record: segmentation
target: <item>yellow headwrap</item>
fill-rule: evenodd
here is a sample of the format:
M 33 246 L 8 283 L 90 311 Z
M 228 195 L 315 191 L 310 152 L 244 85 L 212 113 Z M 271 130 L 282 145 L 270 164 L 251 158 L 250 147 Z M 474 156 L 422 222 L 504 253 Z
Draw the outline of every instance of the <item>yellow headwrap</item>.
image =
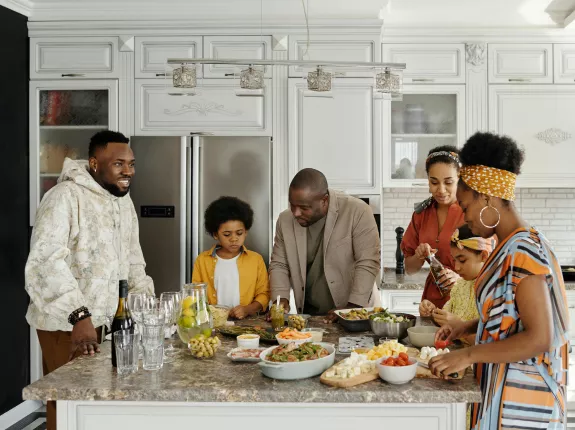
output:
M 486 239 L 479 237 L 474 237 L 466 239 L 460 240 L 459 237 L 459 231 L 460 230 L 456 229 L 451 238 L 451 242 L 460 249 L 467 248 L 471 250 L 492 252 L 496 245 L 496 235 Z
M 460 169 L 460 177 L 467 186 L 479 193 L 512 201 L 516 199 L 514 193 L 517 175 L 508 171 L 482 165 L 473 165 L 471 166 L 465 166 Z

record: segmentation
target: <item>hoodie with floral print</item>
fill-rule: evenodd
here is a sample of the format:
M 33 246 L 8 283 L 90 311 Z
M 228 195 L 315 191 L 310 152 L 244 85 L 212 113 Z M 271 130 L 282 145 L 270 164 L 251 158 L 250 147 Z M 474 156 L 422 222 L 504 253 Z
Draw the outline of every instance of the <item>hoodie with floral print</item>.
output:
M 100 186 L 89 173 L 87 161 L 75 161 L 67 158 L 57 185 L 47 192 L 38 208 L 31 241 L 31 248 L 25 270 L 25 287 L 31 299 L 26 317 L 29 324 L 34 328 L 50 331 L 71 331 L 72 327 L 68 322 L 68 315 L 84 305 L 91 311 L 94 326 L 98 327 L 106 322 L 106 313 L 113 309 L 118 300 L 119 280 L 128 279 L 130 292 L 154 293 L 153 280 L 145 272 L 145 263 L 139 241 L 139 232 L 137 216 L 130 196 L 116 197 Z

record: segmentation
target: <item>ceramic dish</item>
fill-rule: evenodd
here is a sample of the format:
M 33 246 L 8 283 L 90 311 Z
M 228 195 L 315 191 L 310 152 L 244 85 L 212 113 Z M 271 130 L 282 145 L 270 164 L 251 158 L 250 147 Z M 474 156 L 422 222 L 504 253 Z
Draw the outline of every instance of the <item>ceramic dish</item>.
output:
M 333 344 L 325 343 L 315 343 L 321 346 L 328 351 L 329 355 L 315 360 L 296 362 L 291 362 L 279 363 L 266 360 L 266 357 L 277 347 L 271 347 L 263 351 L 260 356 L 261 361 L 259 365 L 263 375 L 273 379 L 288 380 L 304 379 L 320 375 L 334 364 L 335 354 L 335 348 Z
M 247 349 L 243 348 L 233 348 L 226 356 L 233 361 L 238 362 L 245 362 L 256 363 L 260 361 L 260 354 L 266 349 L 264 348 Z M 244 357 L 240 354 L 245 351 L 252 351 L 257 352 L 257 356 L 249 357 Z

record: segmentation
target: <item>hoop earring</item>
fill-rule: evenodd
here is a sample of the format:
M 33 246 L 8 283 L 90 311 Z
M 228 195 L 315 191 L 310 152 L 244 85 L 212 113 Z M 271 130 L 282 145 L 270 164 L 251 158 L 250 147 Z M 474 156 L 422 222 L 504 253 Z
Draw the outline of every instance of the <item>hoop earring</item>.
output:
M 481 224 L 486 228 L 494 228 L 498 226 L 500 222 L 501 218 L 500 212 L 494 207 L 489 205 L 482 208 L 482 209 L 479 216 Z M 497 214 L 498 218 L 495 224 L 493 225 L 486 225 L 482 218 L 483 214 L 484 211 L 489 208 L 494 210 Z

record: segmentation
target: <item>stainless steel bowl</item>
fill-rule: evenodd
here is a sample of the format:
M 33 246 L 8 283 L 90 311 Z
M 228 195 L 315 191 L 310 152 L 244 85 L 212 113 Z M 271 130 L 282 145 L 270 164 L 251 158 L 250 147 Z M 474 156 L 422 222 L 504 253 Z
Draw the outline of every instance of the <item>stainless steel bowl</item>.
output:
M 373 318 L 378 316 L 378 314 L 372 315 L 369 320 L 370 325 L 371 329 L 376 335 L 391 338 L 396 338 L 400 340 L 404 339 L 407 335 L 407 329 L 414 326 L 416 322 L 416 318 L 414 315 L 401 313 L 393 313 L 397 316 L 402 316 L 408 319 L 408 321 L 397 323 L 384 322 L 378 321 L 374 321 Z

